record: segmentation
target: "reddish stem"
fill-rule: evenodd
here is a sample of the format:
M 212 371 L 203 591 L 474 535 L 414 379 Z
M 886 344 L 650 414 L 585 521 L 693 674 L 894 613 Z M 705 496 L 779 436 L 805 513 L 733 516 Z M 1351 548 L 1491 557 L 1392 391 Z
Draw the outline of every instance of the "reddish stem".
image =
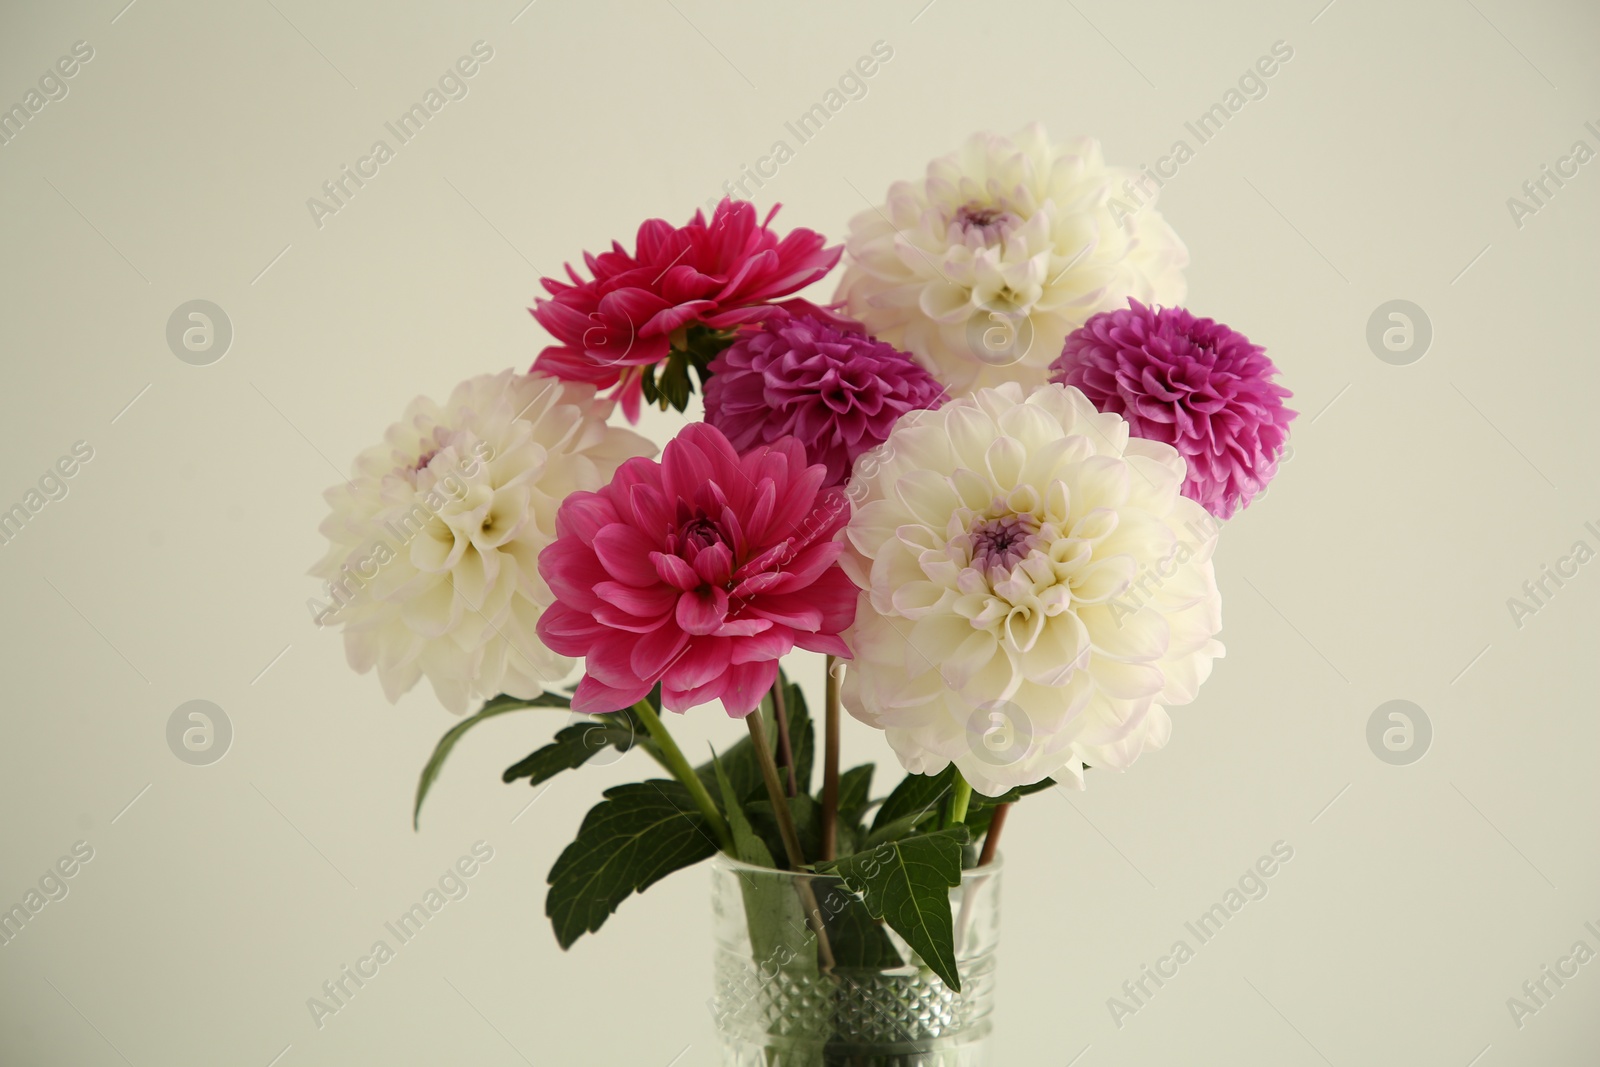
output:
M 832 655 L 825 658 L 825 686 L 824 751 L 823 784 L 821 802 L 821 859 L 828 860 L 836 859 L 840 770 L 839 729 L 840 721 L 839 680 L 835 673 L 837 665 Z
M 995 810 L 978 859 L 978 866 L 985 866 L 992 862 L 996 854 L 1000 835 L 1012 804 L 1006 803 L 997 806 Z

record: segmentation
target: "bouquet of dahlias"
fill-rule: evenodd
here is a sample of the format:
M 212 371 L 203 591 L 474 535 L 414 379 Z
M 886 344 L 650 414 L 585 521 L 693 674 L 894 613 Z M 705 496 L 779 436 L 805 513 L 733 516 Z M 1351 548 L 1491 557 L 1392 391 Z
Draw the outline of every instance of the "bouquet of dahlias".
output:
M 964 984 L 989 977 L 963 943 L 977 937 L 974 908 L 1011 804 L 1054 783 L 1082 790 L 1087 767 L 1123 769 L 1170 737 L 1169 708 L 1191 702 L 1223 651 L 1212 552 L 1219 526 L 1274 476 L 1292 415 L 1264 350 L 1228 327 L 1182 309 L 1187 250 L 1155 208 L 1118 200 L 1137 172 L 1105 165 L 1095 141 L 1053 145 L 1036 126 L 1012 138 L 981 134 L 853 220 L 842 249 L 807 228 L 781 234 L 749 203 L 730 200 L 678 227 L 657 218 L 546 287 L 531 314 L 554 339 L 528 370 L 470 378 L 442 405 L 419 399 L 329 496 L 329 552 L 313 573 L 327 581 L 316 622 L 342 626 L 352 667 L 376 670 L 392 702 L 426 676 L 444 705 L 467 717 L 442 738 L 416 789 L 417 812 L 454 742 L 477 722 L 523 708 L 570 708 L 576 720 L 503 773 L 536 786 L 608 749 L 642 748 L 665 776 L 607 790 L 550 871 L 546 912 L 563 949 L 598 929 L 625 899 L 670 873 L 720 854 L 742 890 L 734 936 L 764 982 L 816 994 L 805 1021 L 785 1031 L 787 1062 L 841 1062 L 861 1052 L 848 1002 L 884 975 L 900 975 L 945 1029 L 899 1036 L 902 1055 L 957 1040 Z M 839 768 L 841 710 L 881 731 L 907 775 L 884 796 L 873 796 L 874 765 Z M 709 761 L 691 766 L 663 718 L 717 704 L 744 728 Z M 637 420 L 644 402 L 685 411 L 698 390 L 705 412 L 660 449 L 611 419 Z M 826 704 L 817 723 L 780 663 L 795 648 L 826 656 Z M 835 299 L 822 305 L 799 297 L 844 257 Z M 722 988 L 719 1013 L 738 1017 L 760 991 Z

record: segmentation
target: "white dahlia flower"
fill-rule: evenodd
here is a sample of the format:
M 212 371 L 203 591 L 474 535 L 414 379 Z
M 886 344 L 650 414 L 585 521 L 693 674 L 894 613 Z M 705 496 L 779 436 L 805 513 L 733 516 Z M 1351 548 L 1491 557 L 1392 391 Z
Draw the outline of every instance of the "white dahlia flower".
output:
M 861 213 L 851 221 L 838 300 L 878 338 L 912 353 L 956 395 L 1016 379 L 1026 387 L 1042 384 L 1068 333 L 1096 312 L 1126 307 L 1130 296 L 1148 304 L 1179 304 L 1187 293 L 1182 271 L 1189 259 L 1185 246 L 1153 206 L 1157 187 L 1134 168 L 1107 167 L 1098 142 L 1087 137 L 1054 146 L 1036 123 L 1014 137 L 975 133 L 959 151 L 930 163 L 924 181 L 893 183 L 886 204 Z
M 510 370 L 461 382 L 444 405 L 418 397 L 378 445 L 357 456 L 351 480 L 324 493 L 333 511 L 319 528 L 332 545 L 310 574 L 325 580 L 324 601 L 310 601 L 318 625 L 343 625 L 347 659 L 362 674 L 375 667 L 391 703 L 426 676 L 443 704 L 458 715 L 467 712 L 472 699 L 504 693 L 528 698 L 567 675 L 574 662 L 550 651 L 536 637 L 536 620 L 554 598 L 537 570 L 538 553 L 554 539 L 556 509 L 569 493 L 606 485 L 622 460 L 655 452 L 653 444 L 631 432 L 605 425 L 612 403 L 596 399 L 594 387 Z
M 1059 774 L 1081 789 L 1084 765 L 1124 769 L 1145 749 L 1162 747 L 1171 732 L 1166 707 L 1190 702 L 1224 650 L 1214 636 L 1221 627 L 1221 604 L 1210 557 L 1217 525 L 1199 504 L 1181 495 L 1186 462 L 1169 444 L 1131 437 L 1121 416 L 1098 412 L 1076 388 L 1047 384 L 1029 392 L 1012 383 L 902 417 L 886 443 L 858 460 L 848 492 L 857 507 L 846 531 L 845 568 L 861 589 L 854 629 L 845 636 L 855 655 L 844 676 L 843 703 L 859 719 L 882 730 L 908 772 L 935 774 L 954 762 L 975 790 L 991 796 Z

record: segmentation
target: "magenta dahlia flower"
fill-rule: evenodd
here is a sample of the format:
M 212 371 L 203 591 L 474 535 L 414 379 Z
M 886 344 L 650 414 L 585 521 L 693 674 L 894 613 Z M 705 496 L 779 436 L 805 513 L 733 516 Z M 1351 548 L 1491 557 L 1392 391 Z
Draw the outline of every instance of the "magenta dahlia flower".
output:
M 907 354 L 869 336 L 858 323 L 817 310 L 770 318 L 758 328 L 747 329 L 710 363 L 711 378 L 705 389 L 705 419 L 724 433 L 735 448 L 741 451 L 791 435 L 803 442 L 810 460 L 827 468 L 826 486 L 840 485 L 849 479 L 855 458 L 885 441 L 900 416 L 910 410 L 936 407 L 947 398 L 942 385 Z
M 822 486 L 826 470 L 807 463 L 802 445 L 790 437 L 739 455 L 714 426 L 691 424 L 666 446 L 660 462 L 640 458 L 623 463 L 611 483 L 597 491 L 568 495 L 556 515 L 556 540 L 540 552 L 537 565 L 557 598 L 536 624 L 540 639 L 559 654 L 585 657 L 586 672 L 572 701 L 575 712 L 610 712 L 635 704 L 661 682 L 663 706 L 678 712 L 718 698 L 730 716 L 741 717 L 755 709 L 776 680 L 779 658 L 795 647 L 849 657 L 849 649 L 838 635 L 854 621 L 857 589 L 836 563 L 844 546 L 833 537 L 850 518 L 843 491 Z
M 1124 416 L 1134 435 L 1171 444 L 1185 457 L 1189 468 L 1182 492 L 1219 518 L 1227 518 L 1259 493 L 1275 475 L 1287 436 L 1287 425 L 1296 414 L 1282 405 L 1291 392 L 1270 380 L 1280 372 L 1260 347 L 1226 325 L 1179 308 L 1153 309 L 1131 299 L 1129 308 L 1095 314 L 1067 338 L 1061 355 L 1051 365 L 1053 381 L 1079 388 L 1099 410 Z
M 602 387 L 619 384 L 622 404 L 631 422 L 638 418 L 644 368 L 661 362 L 686 341 L 681 331 L 697 326 L 723 331 L 771 315 L 774 303 L 821 278 L 839 261 L 842 246 L 826 247 L 823 236 L 802 227 L 781 238 L 769 228 L 777 206 L 760 222 L 753 204 L 724 198 L 708 222 L 699 210 L 687 225 L 678 228 L 659 218 L 641 224 L 632 254 L 614 241 L 610 252 L 583 257 L 593 277 L 586 281 L 568 264 L 569 283 L 550 278 L 541 280 L 551 297 L 537 300 L 531 314 L 558 342 L 541 351 L 533 366 L 541 372 Z

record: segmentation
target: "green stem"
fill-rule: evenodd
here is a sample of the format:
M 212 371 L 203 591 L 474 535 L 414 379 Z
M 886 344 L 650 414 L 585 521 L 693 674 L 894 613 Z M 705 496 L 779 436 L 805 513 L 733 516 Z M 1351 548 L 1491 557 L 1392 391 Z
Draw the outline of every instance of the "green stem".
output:
M 731 833 L 725 819 L 715 805 L 709 793 L 687 760 L 648 700 L 644 698 L 634 706 L 634 711 L 644 722 L 649 733 L 661 750 L 664 764 L 687 789 L 701 813 L 711 825 L 723 851 L 733 854 Z
M 971 786 L 957 769 L 955 776 L 954 789 L 950 810 L 950 821 L 951 825 L 964 823 L 968 811 L 972 790 Z
M 786 796 L 778 774 L 759 708 L 745 717 L 758 765 L 761 771 L 790 867 L 797 872 L 803 872 L 806 864 Z

